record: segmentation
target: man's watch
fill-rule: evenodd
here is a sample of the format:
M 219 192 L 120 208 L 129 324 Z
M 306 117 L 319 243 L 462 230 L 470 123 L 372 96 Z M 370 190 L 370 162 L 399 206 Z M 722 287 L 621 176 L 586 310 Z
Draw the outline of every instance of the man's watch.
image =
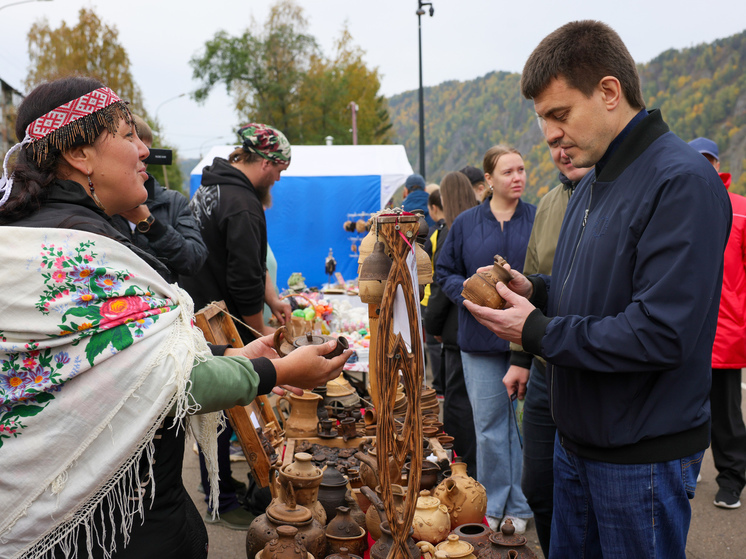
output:
M 136 225 L 137 232 L 146 233 L 149 231 L 151 226 L 155 220 L 152 214 L 148 216 L 148 217 L 140 221 Z

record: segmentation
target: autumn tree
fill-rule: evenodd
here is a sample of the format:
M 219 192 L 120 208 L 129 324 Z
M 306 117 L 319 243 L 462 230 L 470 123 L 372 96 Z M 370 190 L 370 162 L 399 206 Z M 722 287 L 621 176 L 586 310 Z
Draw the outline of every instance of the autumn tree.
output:
M 78 21 L 72 28 L 64 20 L 57 29 L 52 29 L 45 18 L 33 24 L 27 35 L 28 50 L 30 62 L 29 71 L 25 84 L 30 89 L 42 82 L 70 75 L 84 75 L 96 78 L 108 86 L 129 103 L 135 112 L 144 113 L 141 91 L 135 82 L 130 69 L 130 61 L 126 51 L 118 40 L 118 29 L 103 22 L 93 10 L 81 8 Z
M 57 29 L 51 28 L 47 20 L 43 19 L 33 24 L 27 35 L 28 50 L 30 62 L 29 71 L 25 84 L 29 90 L 43 82 L 71 75 L 82 75 L 94 77 L 116 92 L 123 99 L 129 102 L 130 109 L 147 120 L 154 129 L 159 129 L 158 125 L 149 118 L 142 99 L 142 94 L 132 75 L 128 54 L 120 42 L 116 26 L 106 24 L 93 10 L 82 8 L 79 12 L 78 22 L 71 26 L 64 20 Z M 149 170 L 161 183 L 182 190 L 183 176 L 174 152 L 173 165 L 167 167 L 168 182 L 165 182 L 163 166 L 151 166 Z M 169 148 L 156 136 L 153 147 Z
M 323 143 L 323 138 L 329 135 L 350 141 L 350 102 L 356 102 L 360 108 L 358 115 L 358 133 L 361 143 L 383 143 L 389 140 L 390 123 L 385 99 L 378 94 L 380 79 L 377 70 L 368 69 L 363 60 L 363 52 L 352 45 L 352 39 L 345 29 L 337 44 L 335 56 L 332 60 L 322 54 L 315 38 L 307 33 L 308 25 L 301 8 L 291 0 L 279 0 L 272 8 L 263 28 L 257 32 L 247 29 L 240 36 L 232 37 L 222 30 L 206 43 L 204 51 L 192 58 L 193 76 L 202 83 L 194 95 L 198 101 L 206 99 L 212 89 L 222 84 L 234 99 L 237 112 L 243 121 L 252 120 L 266 122 L 280 128 L 292 143 L 305 144 Z

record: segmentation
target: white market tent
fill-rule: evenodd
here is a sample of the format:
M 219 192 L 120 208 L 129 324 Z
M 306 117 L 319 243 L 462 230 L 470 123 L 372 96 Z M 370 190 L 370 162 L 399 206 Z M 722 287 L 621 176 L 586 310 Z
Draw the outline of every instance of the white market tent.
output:
M 342 227 L 350 214 L 365 212 L 371 213 L 382 209 L 413 171 L 402 145 L 371 145 L 359 146 L 343 145 L 339 146 L 293 146 L 291 164 L 272 189 L 273 206 L 267 211 L 268 240 L 278 262 L 278 285 L 283 288 L 292 272 L 302 272 L 307 285 L 320 287 L 328 280 L 324 272 L 324 261 L 331 247 L 337 262 L 337 269 L 346 280 L 357 276 L 357 260 L 350 257 L 351 240 Z M 190 179 L 190 195 L 194 194 L 201 181 L 202 169 L 213 162 L 214 157 L 226 158 L 235 146 L 218 146 L 213 148 L 192 171 Z

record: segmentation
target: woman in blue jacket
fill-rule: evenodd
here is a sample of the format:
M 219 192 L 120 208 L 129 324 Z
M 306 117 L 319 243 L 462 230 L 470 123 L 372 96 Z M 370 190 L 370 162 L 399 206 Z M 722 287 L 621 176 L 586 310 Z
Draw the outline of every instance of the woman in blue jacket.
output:
M 498 145 L 487 150 L 483 163 L 486 179 L 492 192 L 482 204 L 463 213 L 456 218 L 443 246 L 436 267 L 437 280 L 446 294 L 459 308 L 458 337 L 467 389 L 472 407 L 477 441 L 477 477 L 488 492 L 487 516 L 491 528 L 498 529 L 501 519 L 511 518 L 517 532 L 522 533 L 532 513 L 521 490 L 522 450 L 511 399 L 502 383 L 502 379 L 509 366 L 509 344 L 478 323 L 462 304 L 464 299 L 461 295 L 464 280 L 474 274 L 479 267 L 491 265 L 496 254 L 505 258 L 513 269 L 521 271 L 536 209 L 534 205 L 523 203 L 520 198 L 525 189 L 526 175 L 522 156 L 516 149 Z

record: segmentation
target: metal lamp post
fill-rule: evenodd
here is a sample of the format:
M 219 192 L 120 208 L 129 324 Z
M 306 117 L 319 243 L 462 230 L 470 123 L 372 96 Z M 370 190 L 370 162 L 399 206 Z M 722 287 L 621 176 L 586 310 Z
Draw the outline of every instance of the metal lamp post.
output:
M 425 175 L 425 148 L 424 125 L 424 101 L 423 84 L 422 61 L 421 16 L 425 15 L 424 6 L 429 6 L 429 14 L 432 18 L 434 14 L 434 9 L 431 2 L 425 2 L 418 0 L 418 9 L 416 13 L 418 17 L 419 62 L 419 148 L 420 174 L 424 179 Z

